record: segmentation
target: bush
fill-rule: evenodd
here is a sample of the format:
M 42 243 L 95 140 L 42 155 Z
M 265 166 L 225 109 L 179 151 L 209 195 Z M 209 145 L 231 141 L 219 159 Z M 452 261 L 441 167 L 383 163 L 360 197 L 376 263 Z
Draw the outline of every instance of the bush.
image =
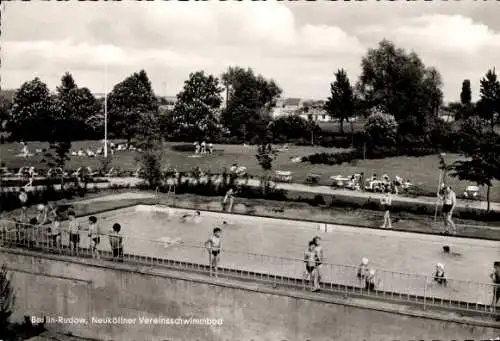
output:
M 28 195 L 28 205 L 34 205 L 42 203 L 46 201 L 57 201 L 63 199 L 70 199 L 74 197 L 79 194 L 80 188 L 72 186 L 65 187 L 65 191 L 56 191 L 53 186 L 49 186 L 42 190 L 36 190 L 27 193 Z M 2 192 L 0 195 L 0 207 L 1 211 L 8 211 L 17 209 L 21 207 L 21 204 L 18 197 L 19 193 L 17 192 Z
M 368 139 L 371 146 L 393 146 L 396 142 L 397 135 L 398 129 L 398 125 L 394 117 L 381 112 L 373 112 L 368 118 L 364 126 L 364 131 Z

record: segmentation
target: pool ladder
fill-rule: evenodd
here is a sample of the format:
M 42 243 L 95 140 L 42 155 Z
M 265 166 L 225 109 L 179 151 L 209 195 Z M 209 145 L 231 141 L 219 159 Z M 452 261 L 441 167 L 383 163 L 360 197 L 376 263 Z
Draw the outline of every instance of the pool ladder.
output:
M 167 205 L 169 205 L 170 199 L 171 197 L 172 199 L 172 206 L 175 207 L 175 202 L 176 198 L 175 191 L 175 184 L 170 184 L 168 188 L 167 197 Z M 155 191 L 156 201 L 157 205 L 161 204 L 160 203 L 160 196 L 159 187 L 157 187 Z

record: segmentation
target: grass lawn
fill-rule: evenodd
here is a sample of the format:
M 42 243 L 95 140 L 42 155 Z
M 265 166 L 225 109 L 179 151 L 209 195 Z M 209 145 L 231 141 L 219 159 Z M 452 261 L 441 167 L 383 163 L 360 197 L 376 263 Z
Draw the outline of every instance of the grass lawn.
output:
M 326 165 L 313 165 L 306 163 L 294 163 L 289 160 L 294 157 L 301 157 L 315 153 L 340 151 L 339 149 L 301 146 L 290 146 L 288 150 L 280 152 L 273 164 L 273 170 L 293 171 L 294 182 L 303 183 L 310 172 L 322 175 L 321 184 L 330 185 L 329 176 L 334 175 L 349 175 L 362 172 L 368 177 L 374 173 L 380 176 L 385 173 L 393 177 L 397 175 L 409 179 L 415 185 L 426 191 L 435 191 L 437 187 L 438 175 L 438 157 L 433 155 L 422 157 L 398 157 L 375 160 L 359 161 L 356 166 L 347 164 L 330 166 Z M 166 143 L 164 161 L 165 167 L 171 166 L 180 171 L 189 171 L 198 165 L 203 171 L 220 172 L 225 167 L 230 167 L 234 162 L 247 167 L 248 173 L 254 176 L 261 176 L 262 170 L 255 158 L 256 146 L 230 145 L 214 145 L 216 152 L 212 155 L 205 155 L 201 157 L 191 157 L 193 153 L 175 151 L 171 147 L 179 143 Z M 4 163 L 10 168 L 25 166 L 43 167 L 42 156 L 36 156 L 26 159 L 15 156 L 20 153 L 21 148 L 19 144 L 2 144 L 0 148 L 0 161 Z M 111 166 L 127 170 L 135 170 L 138 166 L 136 160 L 136 153 L 132 151 L 126 151 L 115 154 Z M 87 165 L 94 169 L 100 169 L 100 161 L 94 158 L 82 157 L 72 157 L 67 167 L 75 169 L 83 165 Z M 99 141 L 73 142 L 73 150 L 90 148 L 96 150 L 100 143 Z M 460 181 L 454 178 L 449 178 L 449 182 L 456 190 L 457 194 L 461 194 L 467 185 L 472 183 Z M 492 201 L 500 202 L 500 187 L 492 187 L 491 194 Z M 38 148 L 46 148 L 47 144 L 34 142 L 28 144 L 31 152 Z M 445 157 L 449 163 L 459 159 L 458 155 L 449 154 Z M 481 194 L 485 197 L 485 189 Z
M 362 131 L 366 120 L 364 119 L 359 119 L 357 120 L 352 122 L 352 127 L 350 122 L 344 122 L 344 127 L 343 125 L 344 131 L 345 133 L 349 133 L 354 132 L 354 133 Z M 340 123 L 338 122 L 318 122 L 318 126 L 322 129 L 329 132 L 333 132 L 337 133 L 340 132 Z

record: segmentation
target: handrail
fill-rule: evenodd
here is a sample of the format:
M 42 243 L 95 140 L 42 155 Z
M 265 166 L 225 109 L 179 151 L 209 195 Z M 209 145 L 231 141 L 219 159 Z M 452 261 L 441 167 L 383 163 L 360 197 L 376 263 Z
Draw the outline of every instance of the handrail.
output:
M 50 225 L 34 225 L 27 223 L 17 222 L 10 220 L 0 219 L 0 233 L 5 232 L 14 232 L 19 230 L 15 225 L 19 225 L 24 227 L 27 230 L 46 232 L 53 227 Z M 246 252 L 222 247 L 223 252 L 236 255 L 243 255 L 255 257 L 262 257 L 284 261 L 300 262 L 304 262 L 303 258 L 273 255 L 261 253 Z M 160 245 L 169 244 L 165 241 L 145 238 L 132 234 L 123 234 L 122 237 L 124 241 L 137 241 Z M 185 247 L 199 249 L 207 249 L 204 245 L 205 240 L 196 243 L 190 242 L 186 242 L 181 240 L 169 246 Z M 428 276 L 428 274 L 411 273 L 382 268 L 377 266 L 377 271 L 384 272 L 406 276 Z M 351 268 L 355 270 L 358 268 L 359 264 L 350 264 L 331 263 L 323 259 L 323 264 L 338 267 Z M 487 285 L 492 285 L 491 282 L 471 281 L 455 278 L 447 277 L 448 280 L 468 282 Z M 57 229 L 68 236 L 70 232 L 69 226 L 62 226 Z M 102 237 L 116 236 L 110 229 L 109 233 L 94 233 Z M 83 234 L 88 232 L 88 228 L 81 228 L 79 233 Z M 13 229 L 5 229 L 5 224 L 14 225 Z M 36 235 L 33 231 L 33 237 L 37 237 L 40 235 Z M 372 260 L 371 265 L 375 264 Z
M 328 271 L 336 270 L 335 275 L 343 274 L 333 267 L 324 267 L 322 271 L 321 289 L 327 293 L 339 293 L 347 296 L 352 295 L 405 303 L 419 305 L 424 308 L 429 307 L 464 311 L 495 316 L 499 316 L 497 312 L 490 310 L 490 299 L 481 302 L 468 300 L 464 300 L 462 295 L 457 294 L 458 298 L 444 297 L 437 292 L 433 292 L 428 285 L 430 276 L 420 277 L 424 284 L 423 291 L 415 290 L 410 284 L 410 291 L 398 291 L 391 286 L 372 289 L 365 288 L 359 281 L 346 281 L 341 278 L 333 279 L 328 277 Z M 226 277 L 234 277 L 266 283 L 272 283 L 274 288 L 279 285 L 287 287 L 305 288 L 299 272 L 280 272 L 233 266 L 229 263 L 219 266 L 219 275 Z M 127 253 L 120 256 L 123 261 L 140 264 L 171 267 L 182 270 L 199 271 L 206 273 L 210 272 L 208 265 L 202 265 L 198 262 L 193 262 L 189 260 L 175 259 L 163 257 L 156 257 Z M 79 248 L 80 253 L 76 254 L 67 247 L 55 248 L 48 242 L 39 241 L 37 245 L 25 245 L 20 247 L 50 253 L 82 257 L 87 257 L 91 255 L 91 248 Z M 491 285 L 484 287 L 473 282 L 468 282 L 469 287 L 472 283 L 477 284 L 475 288 L 477 297 L 494 292 Z M 10 244 L 3 234 L 0 234 L 5 248 L 16 248 L 21 246 Z M 116 260 L 108 250 L 101 251 L 103 260 Z M 353 271 L 349 271 L 351 277 L 355 277 Z

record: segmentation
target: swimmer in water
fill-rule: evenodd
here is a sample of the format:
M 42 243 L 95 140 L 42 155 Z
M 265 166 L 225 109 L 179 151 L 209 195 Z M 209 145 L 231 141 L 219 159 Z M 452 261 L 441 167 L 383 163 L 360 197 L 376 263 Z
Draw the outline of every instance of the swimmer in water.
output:
M 448 254 L 455 257 L 461 257 L 462 255 L 461 253 L 453 252 L 451 252 L 450 247 L 448 245 L 444 245 L 446 246 L 443 246 L 443 252 L 446 254 Z
M 221 228 L 214 228 L 213 233 L 205 243 L 205 246 L 208 252 L 209 256 L 209 260 L 210 276 L 212 276 L 212 271 L 216 272 L 215 273 L 215 277 L 218 277 L 218 264 L 220 259 L 221 245 L 221 235 L 222 231 Z
M 193 213 L 187 213 L 181 216 L 180 218 L 181 222 L 187 222 L 189 220 L 196 221 L 197 218 L 200 217 L 201 214 L 200 211 L 196 211 Z

